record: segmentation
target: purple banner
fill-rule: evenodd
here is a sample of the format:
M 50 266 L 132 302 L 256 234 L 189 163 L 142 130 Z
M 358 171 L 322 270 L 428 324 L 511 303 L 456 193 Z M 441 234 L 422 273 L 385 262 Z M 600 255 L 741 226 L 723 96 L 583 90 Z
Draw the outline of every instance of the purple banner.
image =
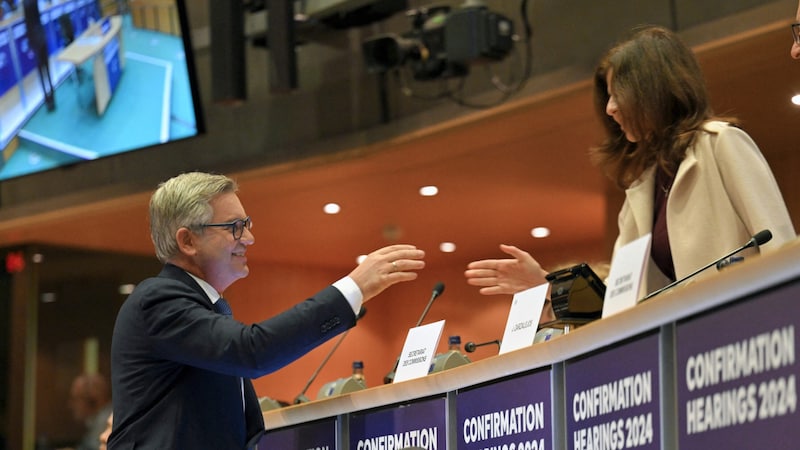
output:
M 120 63 L 120 57 L 119 52 L 120 46 L 118 37 L 113 37 L 106 45 L 103 49 L 104 64 L 105 64 L 108 77 L 109 89 L 111 93 L 115 92 L 121 76 L 122 70 Z
M 328 419 L 328 420 L 306 423 L 292 427 L 269 431 L 263 436 L 258 445 L 258 448 L 290 450 L 305 450 L 309 449 L 320 450 L 337 450 L 336 419 Z
M 651 334 L 646 336 L 578 360 L 566 362 L 566 403 L 568 448 L 574 450 L 660 449 L 659 352 L 658 334 Z
M 84 2 L 76 2 L 76 7 L 71 16 L 75 29 L 76 36 L 78 36 L 89 27 L 90 23 L 89 19 L 90 17 L 89 13 L 90 13 L 89 9 L 80 4 Z
M 0 97 L 15 86 L 18 81 L 13 65 L 13 62 L 11 52 L 11 43 L 9 39 L 10 33 L 4 28 L 0 30 Z
M 799 368 L 795 358 L 795 326 L 800 319 L 800 283 L 796 282 L 761 294 L 756 298 L 677 325 L 678 436 L 681 450 L 717 448 L 798 448 L 800 444 L 800 418 L 797 411 L 796 377 Z
M 26 26 L 23 21 L 12 27 L 13 37 L 20 61 L 22 78 L 24 78 L 37 67 L 37 62 L 35 53 L 30 47 L 26 31 Z
M 494 448 L 508 450 L 542 450 L 552 448 L 551 371 L 550 369 L 465 391 L 459 391 L 457 398 L 457 418 L 458 448 L 466 450 Z
M 369 413 L 353 413 L 350 418 L 349 425 L 350 441 L 348 447 L 352 450 L 423 449 L 432 450 L 446 450 L 446 402 L 444 398 L 440 398 L 398 406 Z
M 52 56 L 60 52 L 67 44 L 64 40 L 63 35 L 59 21 L 59 17 L 63 14 L 63 5 L 58 5 L 41 14 L 44 16 L 45 14 L 49 16 L 49 21 L 44 24 L 46 31 L 49 51 Z

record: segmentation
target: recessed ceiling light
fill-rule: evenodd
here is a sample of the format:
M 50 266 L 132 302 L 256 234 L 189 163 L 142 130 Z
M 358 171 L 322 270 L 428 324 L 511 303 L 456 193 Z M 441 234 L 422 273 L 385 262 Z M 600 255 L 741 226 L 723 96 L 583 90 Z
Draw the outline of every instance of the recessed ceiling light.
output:
M 800 94 L 799 94 L 792 96 L 791 101 L 794 104 L 800 106 Z
M 544 238 L 549 236 L 550 234 L 550 229 L 546 227 L 536 227 L 531 230 L 531 235 L 535 238 Z
M 456 248 L 455 244 L 451 242 L 442 242 L 439 247 L 442 252 L 446 253 L 450 253 L 455 252 Z
M 339 204 L 335 203 L 326 203 L 328 204 L 324 205 L 323 210 L 326 214 L 335 215 L 333 214 L 338 214 L 341 210 L 341 208 Z
M 438 193 L 438 187 L 436 186 L 431 185 L 427 186 L 422 186 L 419 190 L 420 195 L 428 197 L 437 195 Z

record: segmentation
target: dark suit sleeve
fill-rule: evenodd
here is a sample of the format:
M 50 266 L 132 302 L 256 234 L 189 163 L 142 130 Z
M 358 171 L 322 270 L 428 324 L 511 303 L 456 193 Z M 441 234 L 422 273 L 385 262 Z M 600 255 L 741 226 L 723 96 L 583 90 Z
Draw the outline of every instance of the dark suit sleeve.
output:
M 208 300 L 190 286 L 178 281 L 168 280 L 155 284 L 151 290 L 143 286 L 139 312 L 155 354 L 164 359 L 225 374 L 254 378 L 268 374 L 290 363 L 322 343 L 355 325 L 355 316 L 350 305 L 336 287 L 329 286 L 312 297 L 269 319 L 248 326 L 232 318 L 220 315 L 213 311 Z

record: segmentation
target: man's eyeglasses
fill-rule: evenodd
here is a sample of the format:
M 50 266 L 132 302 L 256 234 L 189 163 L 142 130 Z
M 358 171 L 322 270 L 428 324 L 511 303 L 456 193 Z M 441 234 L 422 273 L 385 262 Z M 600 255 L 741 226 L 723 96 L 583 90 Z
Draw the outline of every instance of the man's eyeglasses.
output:
M 793 23 L 791 26 L 792 35 L 794 40 L 794 43 L 800 45 L 800 22 L 798 23 Z
M 230 228 L 232 233 L 235 240 L 240 240 L 246 227 L 249 231 L 252 227 L 252 222 L 249 216 L 243 219 L 238 219 L 230 222 L 222 223 L 216 223 L 202 224 L 199 226 L 203 228 L 208 227 L 223 227 Z

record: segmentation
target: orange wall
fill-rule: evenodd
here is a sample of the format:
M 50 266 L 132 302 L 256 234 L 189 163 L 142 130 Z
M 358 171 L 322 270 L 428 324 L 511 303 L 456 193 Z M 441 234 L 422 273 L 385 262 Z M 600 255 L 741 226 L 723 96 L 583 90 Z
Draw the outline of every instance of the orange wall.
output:
M 327 382 L 350 375 L 352 360 L 364 360 L 367 386 L 381 385 L 384 377 L 392 368 L 401 350 L 409 328 L 414 327 L 430 298 L 433 287 L 441 280 L 445 285 L 445 291 L 432 305 L 422 324 L 446 319 L 439 350 L 446 351 L 448 335 L 459 334 L 464 344 L 469 341 L 482 342 L 502 338 L 511 296 L 482 296 L 474 287 L 467 285 L 463 275 L 466 263 L 458 263 L 451 267 L 427 267 L 415 281 L 393 286 L 367 304 L 368 313 L 350 332 L 306 392 L 306 396 L 313 400 L 322 386 Z M 346 274 L 347 270 L 338 272 L 327 269 L 279 266 L 271 264 L 251 264 L 251 273 L 249 277 L 234 284 L 224 295 L 231 303 L 237 318 L 247 324 L 270 317 L 315 293 L 337 279 Z M 257 395 L 290 402 L 301 392 L 305 384 L 339 338 L 337 336 L 290 365 L 272 374 L 254 380 Z M 565 250 L 556 254 L 533 254 L 546 268 L 567 259 L 572 260 L 598 261 L 608 257 L 603 250 L 604 243 L 589 244 L 578 250 Z M 497 354 L 497 346 L 492 345 L 479 348 L 468 356 L 474 361 Z M 487 255 L 496 258 L 502 255 Z

